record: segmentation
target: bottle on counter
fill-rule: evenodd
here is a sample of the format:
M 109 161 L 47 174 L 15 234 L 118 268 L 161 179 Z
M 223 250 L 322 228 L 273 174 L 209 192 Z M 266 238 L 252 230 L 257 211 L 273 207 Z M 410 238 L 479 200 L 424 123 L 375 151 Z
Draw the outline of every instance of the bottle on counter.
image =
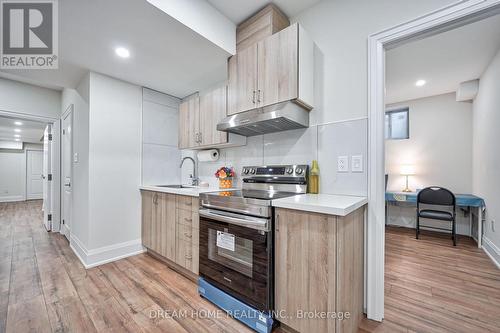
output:
M 309 177 L 309 191 L 307 192 L 314 194 L 318 194 L 319 192 L 319 168 L 317 160 L 313 160 L 312 162 L 312 166 L 310 170 Z

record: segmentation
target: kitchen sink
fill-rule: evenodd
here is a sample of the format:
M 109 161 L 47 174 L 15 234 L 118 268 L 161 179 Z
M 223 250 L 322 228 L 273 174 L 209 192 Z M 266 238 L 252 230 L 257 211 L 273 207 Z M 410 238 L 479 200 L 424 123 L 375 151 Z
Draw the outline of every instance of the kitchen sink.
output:
M 180 188 L 178 189 L 185 188 L 194 188 L 194 186 L 186 185 L 155 185 L 158 187 L 175 188 Z

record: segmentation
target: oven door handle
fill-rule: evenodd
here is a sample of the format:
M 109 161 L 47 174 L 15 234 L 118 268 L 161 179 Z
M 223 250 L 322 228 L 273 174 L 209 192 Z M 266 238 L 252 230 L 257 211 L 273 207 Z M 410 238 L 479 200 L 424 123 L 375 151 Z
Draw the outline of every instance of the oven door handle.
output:
M 237 216 L 234 214 L 228 212 L 209 210 L 211 209 L 199 209 L 199 216 L 210 218 L 214 220 L 236 225 L 257 230 L 266 231 L 266 232 L 270 231 L 270 224 L 268 219 L 264 219 L 255 217 L 245 216 Z

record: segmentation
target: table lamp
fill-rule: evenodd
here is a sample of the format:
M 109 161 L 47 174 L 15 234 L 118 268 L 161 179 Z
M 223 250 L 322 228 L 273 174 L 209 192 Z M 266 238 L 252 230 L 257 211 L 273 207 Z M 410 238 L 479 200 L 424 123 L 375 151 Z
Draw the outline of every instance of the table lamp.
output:
M 402 190 L 404 191 L 402 192 L 411 192 L 411 191 L 408 186 L 408 177 L 415 174 L 415 169 L 413 165 L 402 165 L 401 170 L 401 175 L 406 176 L 406 188 Z

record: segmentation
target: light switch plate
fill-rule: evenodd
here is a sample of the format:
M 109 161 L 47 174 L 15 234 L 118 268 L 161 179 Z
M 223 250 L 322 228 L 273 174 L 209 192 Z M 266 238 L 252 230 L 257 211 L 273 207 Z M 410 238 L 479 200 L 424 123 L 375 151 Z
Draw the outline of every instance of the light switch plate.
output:
M 361 155 L 353 155 L 351 158 L 351 164 L 352 172 L 363 172 L 363 156 Z
M 340 172 L 347 172 L 349 171 L 348 156 L 338 156 L 338 166 L 337 171 Z

